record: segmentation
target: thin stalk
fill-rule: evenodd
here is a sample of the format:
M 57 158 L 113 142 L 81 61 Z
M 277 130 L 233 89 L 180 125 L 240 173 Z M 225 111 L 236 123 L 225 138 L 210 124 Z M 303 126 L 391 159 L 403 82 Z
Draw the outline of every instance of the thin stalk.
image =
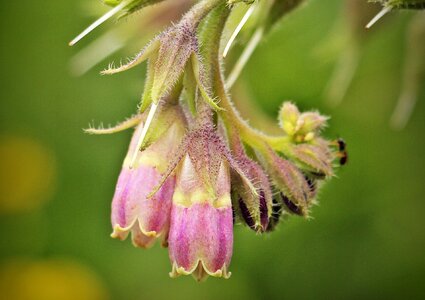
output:
M 219 104 L 224 110 L 217 112 L 222 119 L 226 127 L 234 127 L 232 131 L 237 131 L 243 141 L 252 147 L 262 151 L 267 151 L 268 147 L 281 151 L 285 150 L 286 146 L 289 142 L 289 137 L 285 136 L 275 137 L 267 135 L 249 126 L 240 116 L 227 93 L 222 76 L 221 65 L 220 45 L 222 33 L 230 11 L 227 7 L 223 7 L 212 13 L 208 20 L 208 24 L 200 34 L 202 39 L 204 64 L 207 68 L 207 74 L 211 81 L 211 85 L 213 90 L 220 101 Z

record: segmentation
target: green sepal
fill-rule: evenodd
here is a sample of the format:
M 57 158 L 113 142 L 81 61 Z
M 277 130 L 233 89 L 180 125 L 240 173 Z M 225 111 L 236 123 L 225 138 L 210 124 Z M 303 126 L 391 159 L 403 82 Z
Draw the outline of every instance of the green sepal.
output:
M 147 73 L 145 82 L 144 91 L 141 100 L 139 108 L 139 112 L 141 113 L 143 112 L 151 105 L 152 101 L 151 92 L 154 80 L 155 68 L 155 63 L 157 56 L 157 54 L 153 54 L 151 58 L 148 61 L 147 69 Z
M 195 115 L 196 113 L 196 104 L 197 84 L 196 79 L 192 70 L 193 70 L 192 62 L 189 60 L 186 66 L 186 70 L 184 76 L 184 84 L 183 84 L 185 88 L 184 95 L 189 109 L 192 114 Z

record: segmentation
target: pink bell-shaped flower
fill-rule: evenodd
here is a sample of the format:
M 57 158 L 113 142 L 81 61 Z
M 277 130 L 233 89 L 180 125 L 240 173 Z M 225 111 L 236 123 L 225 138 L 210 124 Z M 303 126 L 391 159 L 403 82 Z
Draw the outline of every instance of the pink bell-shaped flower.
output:
M 233 242 L 233 224 L 232 207 L 230 195 L 230 179 L 229 166 L 225 160 L 221 160 L 216 173 L 212 172 L 207 174 L 207 167 L 197 171 L 195 165 L 190 156 L 186 155 L 182 161 L 181 168 L 177 174 L 177 179 L 175 191 L 173 197 L 169 238 L 169 254 L 173 266 L 170 276 L 174 277 L 191 274 L 199 281 L 205 279 L 208 275 L 227 278 L 231 275 L 228 270 L 232 254 Z M 209 182 L 204 182 L 207 177 Z
M 182 113 L 176 105 L 159 114 L 156 124 L 156 131 L 151 138 L 152 142 L 140 152 L 138 148 L 138 140 L 143 130 L 144 122 L 139 123 L 134 134 L 118 180 L 112 204 L 112 213 L 111 218 L 113 229 L 112 237 L 124 240 L 131 231 L 134 246 L 145 248 L 150 247 L 158 236 L 162 236 L 165 246 L 168 232 L 170 211 L 175 182 L 175 174 L 170 175 L 158 191 L 150 197 L 151 192 L 159 183 L 175 150 L 181 141 L 185 131 L 185 125 Z

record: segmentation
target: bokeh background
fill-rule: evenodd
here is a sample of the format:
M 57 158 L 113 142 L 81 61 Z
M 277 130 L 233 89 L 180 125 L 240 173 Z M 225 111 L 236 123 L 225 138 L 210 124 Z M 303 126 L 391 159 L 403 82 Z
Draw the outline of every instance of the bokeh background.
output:
M 234 90 L 235 99 L 243 112 L 254 111 L 256 115 L 244 115 L 260 128 L 269 126 L 264 116 L 274 119 L 282 100 L 292 99 L 304 110 L 316 108 L 332 117 L 326 135 L 331 138 L 343 137 L 349 146 L 349 164 L 338 171 L 338 176 L 325 186 L 320 196 L 320 205 L 314 208 L 311 221 L 293 217 L 280 224 L 277 231 L 268 236 L 258 236 L 242 226 L 236 226 L 231 280 L 211 278 L 200 284 L 188 277 L 171 280 L 168 276 L 170 268 L 167 251 L 158 245 L 147 251 L 134 248 L 129 241 L 121 242 L 110 238 L 110 204 L 119 170 L 129 142 L 130 132 L 107 136 L 88 136 L 81 131 L 91 123 L 113 124 L 134 113 L 143 85 L 145 66 L 113 77 L 102 77 L 97 73 L 111 61 L 131 55 L 154 34 L 143 24 L 145 15 L 141 14 L 117 24 L 111 21 L 72 49 L 67 42 L 106 9 L 98 0 L 79 0 L 67 1 L 47 0 L 43 1 L 2 1 L 0 13 L 0 237 L 0 299 L 44 300 L 57 299 L 355 299 L 424 299 L 425 295 L 425 137 L 425 82 L 419 84 L 417 104 L 407 125 L 401 130 L 393 130 L 388 123 L 402 89 L 402 78 L 412 45 L 407 40 L 410 23 L 420 13 L 408 12 L 392 13 L 367 32 L 360 28 L 358 43 L 361 55 L 357 70 L 341 104 L 337 106 L 326 105 L 326 89 L 338 59 L 353 44 L 348 16 L 357 12 L 344 9 L 346 2 L 337 0 L 313 0 L 283 20 L 259 47 Z M 70 62 L 85 46 L 111 28 L 120 30 L 124 36 L 131 29 L 136 33 L 130 43 L 83 75 L 74 77 Z M 236 47 L 232 57 L 241 50 Z

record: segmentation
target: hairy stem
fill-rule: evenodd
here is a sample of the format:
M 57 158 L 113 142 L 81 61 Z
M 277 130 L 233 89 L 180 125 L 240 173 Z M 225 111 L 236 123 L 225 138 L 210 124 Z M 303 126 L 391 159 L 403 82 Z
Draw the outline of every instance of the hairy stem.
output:
M 215 94 L 219 99 L 219 104 L 224 110 L 218 112 L 230 134 L 239 134 L 241 139 L 252 147 L 264 152 L 270 147 L 276 150 L 284 152 L 289 141 L 287 136 L 276 137 L 267 135 L 249 126 L 247 122 L 243 120 L 234 106 L 226 90 L 221 69 L 221 63 L 220 46 L 222 33 L 230 11 L 228 7 L 222 5 L 210 14 L 200 35 L 202 40 L 204 64 L 207 68 L 207 74 L 212 88 Z

